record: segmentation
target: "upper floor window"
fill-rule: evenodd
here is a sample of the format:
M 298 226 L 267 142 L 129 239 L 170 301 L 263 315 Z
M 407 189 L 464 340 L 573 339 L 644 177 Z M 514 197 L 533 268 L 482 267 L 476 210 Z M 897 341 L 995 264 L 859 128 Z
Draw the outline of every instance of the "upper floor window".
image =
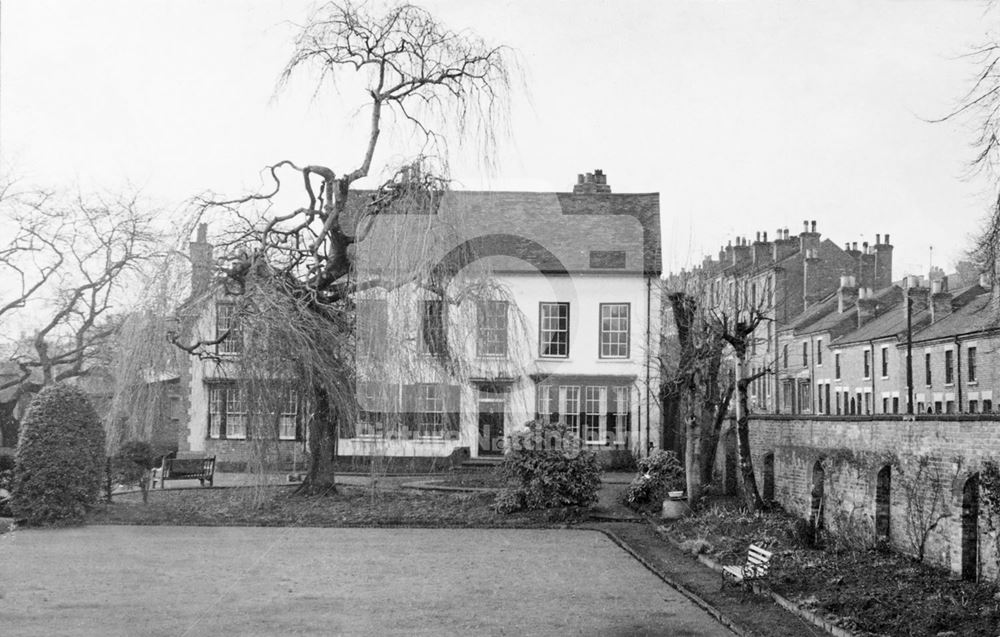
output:
M 787 368 L 789 364 L 789 349 L 786 343 L 783 347 L 783 368 Z
M 835 380 L 841 380 L 841 357 L 840 353 L 834 353 L 835 375 Z
M 808 342 L 802 342 L 802 366 L 804 367 L 808 365 Z
M 502 358 L 507 357 L 508 341 L 508 301 L 493 301 L 482 301 L 478 304 L 477 325 L 477 355 L 481 357 Z
M 945 350 L 945 384 L 954 384 L 954 350 Z
M 540 306 L 540 357 L 569 357 L 569 303 L 552 303 L 542 302 Z
M 925 384 L 928 386 L 932 386 L 931 355 L 929 352 L 925 354 Z
M 216 306 L 216 329 L 215 340 L 219 341 L 215 347 L 218 354 L 238 354 L 243 352 L 243 332 L 238 318 L 236 304 L 229 302 L 218 302 Z
M 868 348 L 863 351 L 863 378 L 867 379 L 871 377 L 871 352 Z
M 977 362 L 976 358 L 977 352 L 977 347 L 969 347 L 967 351 L 968 370 L 967 379 L 969 383 L 977 382 Z
M 887 378 L 889 374 L 889 347 L 881 347 L 881 375 L 883 378 Z
M 437 356 L 447 354 L 446 324 L 446 312 L 444 300 L 422 300 L 421 325 L 421 351 L 428 354 Z
M 630 326 L 630 307 L 628 303 L 618 303 L 614 304 L 600 304 L 600 345 L 599 358 L 628 358 L 629 354 Z
M 822 350 L 822 346 L 823 342 L 822 339 L 816 339 L 816 346 L 815 361 L 817 366 L 821 366 L 823 363 Z

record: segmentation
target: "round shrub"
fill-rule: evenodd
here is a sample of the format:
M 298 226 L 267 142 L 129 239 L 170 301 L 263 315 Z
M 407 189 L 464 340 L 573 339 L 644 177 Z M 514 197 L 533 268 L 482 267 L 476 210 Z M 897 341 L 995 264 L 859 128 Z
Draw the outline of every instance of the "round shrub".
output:
M 14 516 L 23 519 L 30 525 L 75 523 L 81 521 L 87 509 L 98 500 L 104 466 L 104 431 L 97 415 L 86 395 L 79 389 L 70 385 L 57 384 L 46 387 L 34 397 L 23 420 L 16 453 L 11 506 Z
M 685 489 L 685 472 L 684 468 L 673 451 L 659 450 L 638 461 L 638 475 L 631 482 L 624 496 L 625 504 L 638 508 L 650 504 L 654 504 L 658 507 L 667 496 L 670 491 L 677 491 Z
M 601 468 L 595 454 L 585 449 L 577 436 L 563 424 L 530 421 L 525 431 L 517 432 L 508 437 L 508 450 L 501 466 L 501 473 L 507 485 L 498 495 L 494 506 L 498 512 L 510 512 L 521 509 L 540 509 L 569 506 L 588 506 L 596 502 L 600 484 Z
M 9 503 L 10 491 L 12 487 L 15 462 L 13 456 L 4 454 L 0 454 L 0 517 L 10 517 L 10 512 Z

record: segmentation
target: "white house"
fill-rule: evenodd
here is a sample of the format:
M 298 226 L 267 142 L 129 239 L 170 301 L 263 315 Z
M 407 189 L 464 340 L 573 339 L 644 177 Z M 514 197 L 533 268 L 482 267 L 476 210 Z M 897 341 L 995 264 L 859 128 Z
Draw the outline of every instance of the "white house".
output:
M 576 429 L 586 444 L 600 450 L 625 449 L 643 455 L 659 444 L 661 425 L 658 404 L 659 288 L 655 283 L 661 272 L 659 194 L 613 194 L 600 170 L 579 177 L 572 193 L 449 191 L 430 214 L 379 216 L 369 238 L 358 245 L 358 281 L 371 274 L 390 280 L 412 273 L 407 284 L 367 290 L 357 300 L 358 319 L 357 396 L 360 409 L 357 426 L 342 427 L 339 455 L 446 456 L 466 450 L 474 458 L 503 454 L 503 437 L 533 418 L 561 419 Z M 240 405 L 225 394 L 224 379 L 212 378 L 204 363 L 193 360 L 190 378 L 189 431 L 184 448 L 229 457 L 239 456 L 245 433 L 237 426 L 234 435 L 214 424 L 223 419 L 240 423 Z M 290 400 L 282 420 L 286 447 L 302 444 L 301 407 Z M 225 302 L 216 305 L 217 316 L 202 318 L 206 328 L 225 329 Z

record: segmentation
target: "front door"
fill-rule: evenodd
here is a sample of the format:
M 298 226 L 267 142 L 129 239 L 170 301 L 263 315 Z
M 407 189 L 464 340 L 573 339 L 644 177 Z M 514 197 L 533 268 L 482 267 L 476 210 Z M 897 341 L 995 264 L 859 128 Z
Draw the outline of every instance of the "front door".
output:
M 505 423 L 506 391 L 493 392 L 480 388 L 478 406 L 478 456 L 497 456 L 503 454 Z

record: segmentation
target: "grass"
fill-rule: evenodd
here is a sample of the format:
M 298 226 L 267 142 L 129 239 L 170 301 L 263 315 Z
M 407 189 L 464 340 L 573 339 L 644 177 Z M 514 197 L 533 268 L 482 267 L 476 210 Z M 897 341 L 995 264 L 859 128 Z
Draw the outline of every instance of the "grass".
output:
M 297 496 L 291 487 L 163 490 L 150 493 L 149 503 L 144 505 L 138 493 L 115 496 L 112 504 L 98 506 L 87 517 L 88 524 L 235 526 L 296 526 L 319 527 L 358 526 L 402 526 L 528 528 L 560 526 L 586 520 L 588 510 L 571 508 L 498 514 L 492 510 L 493 495 L 489 493 L 450 493 L 403 490 L 386 490 L 373 495 L 369 488 L 340 486 L 336 494 L 324 496 Z

